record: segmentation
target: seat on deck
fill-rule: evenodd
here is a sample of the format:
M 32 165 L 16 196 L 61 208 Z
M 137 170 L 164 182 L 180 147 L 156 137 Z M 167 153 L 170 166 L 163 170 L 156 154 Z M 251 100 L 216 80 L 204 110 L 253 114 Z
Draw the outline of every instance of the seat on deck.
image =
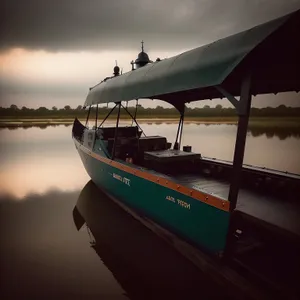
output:
M 145 152 L 144 155 L 144 159 L 146 160 L 155 161 L 159 163 L 166 163 L 175 162 L 190 161 L 198 159 L 200 159 L 201 155 L 197 153 L 188 152 L 180 151 L 182 150 L 178 150 L 168 149 L 170 150 L 151 151 Z
M 163 150 L 167 149 L 167 140 L 165 137 L 159 136 L 148 136 L 144 137 L 140 137 L 138 142 L 139 148 L 140 151 L 144 152 L 144 151 Z

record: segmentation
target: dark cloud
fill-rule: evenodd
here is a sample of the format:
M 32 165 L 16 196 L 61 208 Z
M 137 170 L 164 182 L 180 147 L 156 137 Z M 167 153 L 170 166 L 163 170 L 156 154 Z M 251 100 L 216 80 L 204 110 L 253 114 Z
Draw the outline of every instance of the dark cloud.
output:
M 255 25 L 280 16 L 300 8 L 300 0 L 198 0 L 113 0 L 106 1 L 60 0 L 2 0 L 0 6 L 1 15 L 0 20 L 0 32 L 1 50 L 17 47 L 32 49 L 44 49 L 50 51 L 105 50 L 114 49 L 136 49 L 138 42 L 142 39 L 147 41 L 148 48 L 161 50 L 166 49 L 183 49 L 196 46 L 248 28 Z

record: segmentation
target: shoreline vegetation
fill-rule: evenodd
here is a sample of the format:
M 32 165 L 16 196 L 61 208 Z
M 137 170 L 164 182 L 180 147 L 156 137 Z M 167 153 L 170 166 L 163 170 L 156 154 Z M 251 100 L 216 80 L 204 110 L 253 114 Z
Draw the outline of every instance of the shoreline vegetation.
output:
M 64 125 L 69 125 L 73 124 L 74 118 L 67 117 L 63 118 L 59 117 L 40 118 L 34 117 L 22 118 L 11 117 L 7 118 L 0 118 L 0 127 L 22 127 L 31 126 Z M 250 117 L 249 122 L 249 127 L 259 127 L 292 128 L 300 130 L 300 118 L 292 117 Z M 219 124 L 236 125 L 238 120 L 237 117 L 201 117 L 197 118 L 193 117 L 185 117 L 185 124 L 193 123 L 194 124 Z M 138 124 L 154 123 L 161 124 L 159 123 L 176 124 L 179 122 L 179 118 L 162 116 L 163 117 L 149 117 L 137 118 Z M 121 116 L 121 121 L 131 124 L 131 118 L 122 118 Z M 113 123 L 116 119 L 112 117 L 113 118 L 108 118 L 106 122 Z M 95 124 L 95 119 L 90 117 L 89 124 Z M 87 119 L 81 118 L 78 118 L 84 125 Z M 101 120 L 101 116 L 99 116 L 98 125 L 100 124 Z
M 12 105 L 8 108 L 0 107 L 0 127 L 17 127 L 36 126 L 59 125 L 68 125 L 73 123 L 75 116 L 85 124 L 87 114 L 87 110 L 82 109 L 82 106 L 73 109 L 68 105 L 61 109 L 54 107 L 50 109 L 43 107 L 36 109 L 32 109 L 24 107 L 20 109 L 15 105 Z M 275 108 L 271 107 L 261 108 L 251 108 L 249 123 L 249 127 L 259 127 L 292 128 L 300 131 L 300 107 L 287 107 L 283 104 Z M 238 118 L 234 108 L 223 108 L 220 104 L 213 108 L 206 105 L 202 108 L 186 108 L 185 115 L 185 123 L 208 124 L 237 124 Z M 175 108 L 165 108 L 158 106 L 155 108 L 145 108 L 139 105 L 137 112 L 137 121 L 140 123 L 179 123 L 179 114 Z M 98 125 L 102 121 L 112 108 L 99 107 L 98 112 Z M 122 108 L 121 115 L 121 121 L 131 123 L 131 116 Z M 91 108 L 89 124 L 94 124 L 96 115 L 96 108 Z M 117 109 L 115 109 L 107 120 L 111 123 L 116 119 Z M 135 107 L 129 107 L 127 108 L 131 115 L 135 115 Z

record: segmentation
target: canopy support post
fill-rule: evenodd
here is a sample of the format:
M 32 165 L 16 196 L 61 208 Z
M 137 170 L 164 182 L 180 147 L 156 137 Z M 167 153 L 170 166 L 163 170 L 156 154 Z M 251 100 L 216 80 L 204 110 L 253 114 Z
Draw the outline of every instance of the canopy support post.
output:
M 251 105 L 251 94 L 250 90 L 251 82 L 251 77 L 247 76 L 244 80 L 242 84 L 241 91 L 240 108 L 244 108 L 239 110 L 239 116 L 237 132 L 236 139 L 235 149 L 233 162 L 232 179 L 228 198 L 230 202 L 230 210 L 232 211 L 235 209 L 236 205 L 239 188 L 239 186 L 242 170 L 244 155 L 246 140 L 248 125 L 250 111 Z
M 116 108 L 117 104 L 115 104 L 115 105 L 106 116 L 103 120 L 99 126 L 99 129 L 102 125 L 114 110 Z
M 131 115 L 131 114 L 126 107 L 124 107 L 121 103 L 121 105 L 128 114 L 132 119 L 132 121 L 134 121 L 137 126 L 142 132 L 144 135 L 145 136 L 146 136 L 144 132 L 141 127 L 140 127 L 138 123 L 134 117 L 134 116 Z
M 112 153 L 112 159 L 116 158 L 115 157 L 115 153 L 117 141 L 117 137 L 119 124 L 120 114 L 121 102 L 120 102 L 115 105 L 118 105 L 118 113 L 117 117 L 116 126 L 114 140 L 113 148 Z
M 181 114 L 182 118 L 181 116 L 181 125 L 179 139 L 179 145 L 178 149 L 180 150 L 182 137 L 183 128 L 184 120 L 185 107 L 185 105 Z
M 237 201 L 241 180 L 245 148 L 248 125 L 249 118 L 251 105 L 251 77 L 249 73 L 244 79 L 242 83 L 241 90 L 241 97 L 240 97 L 238 113 L 239 116 L 236 140 L 231 178 L 230 188 L 228 198 L 230 202 L 230 222 L 227 237 L 225 251 L 225 256 L 230 255 L 232 246 L 234 241 L 234 231 L 233 216 L 232 214 L 236 207 Z
M 136 101 L 136 107 L 135 111 L 134 118 L 132 118 L 132 122 L 131 127 L 133 124 L 133 120 L 136 120 L 137 111 L 138 105 L 138 99 L 136 99 L 137 103 Z
M 180 112 L 180 118 L 177 131 L 176 137 L 173 149 L 176 150 L 180 150 L 181 139 L 182 135 L 182 130 L 184 118 L 184 110 Z M 178 140 L 178 136 L 179 138 L 179 143 Z
M 96 130 L 97 128 L 98 114 L 98 105 L 97 103 L 96 110 L 96 112 L 95 125 Z
M 91 104 L 89 107 L 87 118 L 86 120 L 85 127 L 87 127 L 87 125 L 89 118 L 91 110 Z
M 181 113 L 180 118 L 177 131 L 176 136 L 176 137 L 173 148 L 174 150 L 178 150 L 178 145 L 179 147 L 177 140 L 178 142 L 178 138 L 181 126 L 182 119 L 182 115 Z

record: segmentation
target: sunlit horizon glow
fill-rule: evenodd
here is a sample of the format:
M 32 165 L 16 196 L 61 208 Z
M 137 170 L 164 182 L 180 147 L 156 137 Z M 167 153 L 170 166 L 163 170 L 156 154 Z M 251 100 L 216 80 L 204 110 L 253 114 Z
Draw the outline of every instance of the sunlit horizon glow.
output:
M 62 109 L 65 105 L 69 105 L 73 108 L 83 104 L 89 88 L 99 82 L 104 78 L 111 75 L 116 61 L 124 73 L 130 71 L 131 67 L 130 63 L 132 59 L 136 58 L 138 52 L 130 51 L 105 51 L 99 52 L 91 51 L 69 52 L 51 52 L 43 50 L 28 50 L 20 48 L 16 48 L 0 53 L 0 105 L 4 107 L 9 107 L 12 103 L 20 107 L 25 106 L 31 108 L 37 108 L 43 106 L 51 109 L 54 105 Z M 288 106 L 300 106 L 300 95 L 296 93 L 292 92 L 290 93 L 283 93 L 276 95 L 262 95 L 253 97 L 253 106 L 259 107 L 270 106 L 277 106 L 281 104 Z M 200 101 L 192 103 L 188 106 L 195 107 L 202 107 L 206 105 L 214 106 L 220 104 L 226 107 L 231 107 L 230 101 L 214 99 L 215 100 Z M 149 53 L 150 59 L 154 60 L 158 57 L 163 58 L 171 57 L 179 53 L 174 51 L 164 52 L 158 52 L 154 51 Z M 142 104 L 146 107 L 155 107 L 160 104 L 165 107 L 170 107 L 167 103 L 160 101 L 144 100 Z M 182 52 L 189 49 L 182 49 Z
M 39 84 L 48 81 L 59 83 L 63 79 L 66 84 L 87 83 L 96 83 L 104 77 L 112 74 L 116 60 L 123 72 L 128 72 L 131 68 L 130 62 L 137 57 L 138 52 L 128 51 L 108 51 L 96 52 L 90 51 L 68 52 L 48 52 L 44 50 L 28 50 L 20 48 L 15 48 L 0 54 L 1 77 L 28 82 L 32 80 Z M 151 55 L 156 58 L 159 56 L 164 58 L 173 56 L 181 52 L 168 52 L 154 53 Z
M 24 49 L 18 48 L 0 54 L 0 87 L 2 84 L 1 105 L 7 107 L 13 104 L 35 108 L 42 106 L 50 108 L 53 106 L 63 107 L 67 105 L 74 107 L 83 103 L 89 88 L 112 74 L 116 60 L 124 74 L 132 69 L 130 63 L 138 55 L 132 51 L 110 51 L 94 52 L 90 51 L 72 52 L 49 52 L 42 50 L 36 50 L 32 51 Z M 152 59 L 159 57 L 164 58 L 176 55 L 179 53 L 171 52 L 152 53 Z

